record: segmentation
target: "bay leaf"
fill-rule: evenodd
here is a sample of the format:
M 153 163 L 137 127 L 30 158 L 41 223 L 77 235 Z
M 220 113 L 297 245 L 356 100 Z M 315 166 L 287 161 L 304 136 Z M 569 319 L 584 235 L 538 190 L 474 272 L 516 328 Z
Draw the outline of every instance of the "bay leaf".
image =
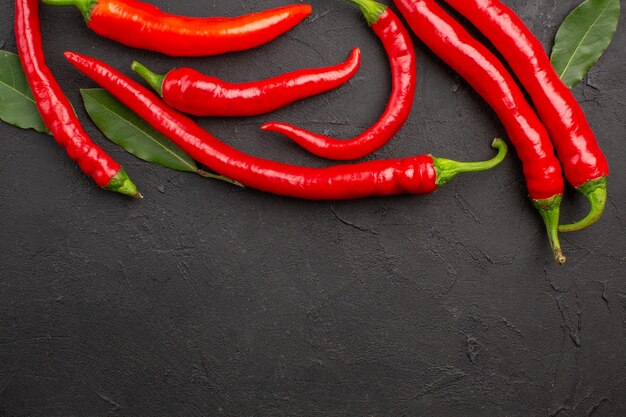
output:
M 204 177 L 222 181 L 242 187 L 243 185 L 229 178 L 199 169 L 196 162 L 181 148 L 156 130 L 139 116 L 105 90 L 100 88 L 93 89 L 80 89 L 87 112 L 92 120 L 104 134 L 108 138 L 130 153 L 145 161 L 158 164 L 164 167 L 185 172 L 194 172 Z
M 0 50 L 0 119 L 12 125 L 26 129 L 33 129 L 39 132 L 51 134 L 45 126 L 34 100 L 32 91 L 28 83 L 20 61 L 18 55 L 7 51 Z
M 88 114 L 101 131 L 112 141 L 120 146 L 130 153 L 145 161 L 159 164 L 167 168 L 187 172 L 198 172 L 198 167 L 195 161 L 179 147 L 157 131 L 135 113 L 103 89 L 81 89 L 81 93 Z
M 609 45 L 616 31 L 620 12 L 620 0 L 585 0 L 563 22 L 557 32 L 551 56 L 551 61 L 557 72 L 565 84 L 570 88 L 578 84 L 589 70 L 597 61 Z

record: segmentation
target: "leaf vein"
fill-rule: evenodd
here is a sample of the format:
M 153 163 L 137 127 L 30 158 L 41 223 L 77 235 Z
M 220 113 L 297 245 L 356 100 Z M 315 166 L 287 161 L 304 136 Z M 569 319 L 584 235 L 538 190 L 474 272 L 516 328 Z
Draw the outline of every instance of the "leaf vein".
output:
M 573 60 L 580 49 L 583 43 L 591 31 L 603 15 L 610 4 L 610 0 L 609 0 L 601 11 L 598 16 L 590 26 L 582 37 L 580 41 L 575 49 L 572 53 L 566 65 L 562 71 L 559 75 L 560 78 L 563 78 L 573 61 Z
M 18 90 L 12 86 L 6 83 L 5 81 L 1 80 L 0 79 L 0 84 L 7 87 L 9 89 L 14 91 L 19 95 L 25 98 L 31 102 L 35 104 L 36 104 L 34 100 L 34 99 L 31 98 Z

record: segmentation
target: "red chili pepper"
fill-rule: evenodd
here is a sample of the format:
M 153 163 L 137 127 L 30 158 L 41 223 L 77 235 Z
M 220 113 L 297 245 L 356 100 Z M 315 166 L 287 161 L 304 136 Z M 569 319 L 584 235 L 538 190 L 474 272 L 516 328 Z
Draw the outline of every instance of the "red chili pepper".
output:
M 65 56 L 76 68 L 99 84 L 164 135 L 177 144 L 195 159 L 215 171 L 240 182 L 247 186 L 275 194 L 314 200 L 333 200 L 402 194 L 419 194 L 430 193 L 460 173 L 483 171 L 494 167 L 500 163 L 506 154 L 506 146 L 502 140 L 495 140 L 493 146 L 498 149 L 498 155 L 490 161 L 480 162 L 457 162 L 425 155 L 401 159 L 374 161 L 350 165 L 342 165 L 325 168 L 311 168 L 285 164 L 250 156 L 225 144 L 204 130 L 190 119 L 169 107 L 150 91 L 104 63 L 72 52 L 66 52 Z
M 348 81 L 358 71 L 361 61 L 360 49 L 355 48 L 346 62 L 328 68 L 300 70 L 269 79 L 239 84 L 233 84 L 214 77 L 208 77 L 190 68 L 172 70 L 164 76 L 155 74 L 138 62 L 133 63 L 132 68 L 147 81 L 170 106 L 182 112 L 198 116 L 253 116 L 271 112 L 299 100 L 334 89 Z
M 394 0 L 401 13 L 407 20 L 414 33 L 434 52 L 462 76 L 482 96 L 498 115 L 504 126 L 522 161 L 529 193 L 535 205 L 544 219 L 555 258 L 561 264 L 565 262 L 558 238 L 558 222 L 564 183 L 559 162 L 555 155 L 553 147 L 545 128 L 504 66 L 487 48 L 475 39 L 457 22 L 432 0 Z
M 101 36 L 114 40 L 122 44 L 132 47 L 160 52 L 172 56 L 205 56 L 250 49 L 266 43 L 291 29 L 312 13 L 311 5 L 292 5 L 232 18 L 201 18 L 177 16 L 165 13 L 153 5 L 133 0 L 44 0 L 44 3 L 52 5 L 74 5 L 81 11 L 89 27 Z
M 39 111 L 46 126 L 60 145 L 64 148 L 69 156 L 78 163 L 82 171 L 89 176 L 101 187 L 108 190 L 135 197 L 141 197 L 134 185 L 120 165 L 110 157 L 87 136 L 75 114 L 69 101 L 62 91 L 50 70 L 46 65 L 42 46 L 39 22 L 39 0 L 15 0 L 15 28 L 17 47 L 20 59 Z
M 392 74 L 392 92 L 385 111 L 379 120 L 367 130 L 357 137 L 347 140 L 340 140 L 313 133 L 288 124 L 272 122 L 262 126 L 262 130 L 277 132 L 285 135 L 312 153 L 325 158 L 336 160 L 349 160 L 361 158 L 375 151 L 390 141 L 404 124 L 410 113 L 414 98 L 416 83 L 416 61 L 414 48 L 409 34 L 398 17 L 384 5 L 368 0 L 349 0 L 360 7 L 368 23 L 382 42 L 389 58 Z
M 591 207 L 590 214 L 576 224 L 559 226 L 559 231 L 564 232 L 580 230 L 596 222 L 602 215 L 605 207 L 607 195 L 606 189 L 609 172 L 608 163 L 586 118 L 574 95 L 561 80 L 551 63 L 541 44 L 515 12 L 497 0 L 445 0 L 469 20 L 490 40 L 506 59 L 513 71 L 530 95 L 541 118 L 550 133 L 566 176 L 571 185 L 577 188 L 589 200 Z

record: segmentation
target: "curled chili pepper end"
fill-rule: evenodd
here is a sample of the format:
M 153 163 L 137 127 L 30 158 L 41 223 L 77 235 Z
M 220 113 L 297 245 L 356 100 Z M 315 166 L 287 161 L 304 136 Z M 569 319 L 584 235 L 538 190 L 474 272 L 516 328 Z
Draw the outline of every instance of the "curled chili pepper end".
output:
M 491 146 L 498 151 L 497 155 L 493 158 L 487 161 L 475 162 L 462 162 L 441 158 L 433 157 L 433 162 L 437 177 L 436 181 L 437 187 L 441 187 L 461 173 L 482 172 L 494 168 L 502 162 L 507 154 L 508 148 L 506 144 L 502 139 L 495 138 Z
M 399 18 L 391 9 L 372 0 L 349 0 L 360 7 L 361 14 L 364 15 L 372 30 L 380 40 L 388 57 L 391 71 L 392 86 L 390 95 L 383 113 L 378 120 L 367 129 L 355 137 L 345 140 L 314 133 L 288 124 L 272 122 L 264 125 L 263 130 L 279 133 L 286 136 L 308 151 L 318 156 L 335 160 L 351 160 L 358 159 L 370 154 L 388 143 L 404 125 L 410 114 L 416 91 L 416 55 L 410 35 Z
M 358 5 L 362 12 L 369 26 L 376 23 L 388 7 L 372 0 L 347 0 L 350 2 Z
M 123 168 L 118 171 L 118 172 L 109 182 L 104 188 L 106 190 L 115 192 L 132 197 L 138 199 L 143 199 L 143 197 L 138 191 L 134 183 L 130 179 Z
M 97 4 L 99 0 L 43 0 L 43 3 L 54 6 L 74 6 L 78 8 L 84 17 L 85 21 L 88 22 L 91 20 L 91 15 L 93 10 Z
M 541 215 L 544 221 L 548 235 L 549 240 L 554 256 L 555 261 L 560 265 L 562 265 L 566 262 L 566 258 L 563 254 L 560 243 L 558 233 L 558 225 L 560 214 L 560 204 L 562 199 L 562 195 L 557 195 L 550 198 L 533 200 L 534 205 Z
M 601 217 L 605 209 L 607 198 L 607 187 L 608 177 L 605 176 L 597 179 L 588 181 L 577 188 L 587 199 L 590 204 L 590 210 L 588 215 L 583 219 L 576 223 L 565 225 L 560 225 L 558 229 L 561 232 L 574 232 L 579 231 L 597 222 Z
M 163 83 L 166 75 L 160 75 L 155 73 L 151 71 L 142 64 L 134 60 L 130 68 L 143 78 L 159 95 L 159 96 L 163 97 Z

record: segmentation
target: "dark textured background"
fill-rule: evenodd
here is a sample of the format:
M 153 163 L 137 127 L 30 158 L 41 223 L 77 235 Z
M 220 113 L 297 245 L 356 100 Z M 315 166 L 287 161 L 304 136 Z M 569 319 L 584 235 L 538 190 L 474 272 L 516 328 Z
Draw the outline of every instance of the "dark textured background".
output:
M 85 116 L 77 89 L 94 85 L 65 63 L 61 53 L 67 48 L 98 57 L 129 73 L 129 62 L 138 58 L 160 71 L 184 64 L 235 81 L 265 77 L 304 67 L 329 65 L 343 60 L 355 44 L 363 48 L 363 68 L 350 85 L 267 116 L 252 119 L 202 120 L 202 125 L 232 145 L 257 155 L 295 163 L 324 165 L 284 139 L 257 131 L 262 121 L 282 120 L 345 138 L 359 132 L 379 117 L 390 90 L 388 68 L 383 49 L 354 6 L 334 0 L 312 0 L 314 14 L 303 24 L 271 44 L 243 53 L 198 59 L 174 59 L 130 49 L 102 39 L 85 28 L 77 9 L 42 7 L 43 32 L 49 64 L 71 98 L 89 133 L 125 166 L 147 199 L 134 202 L 96 188 L 48 136 L 0 124 L 0 416 L 491 416 L 626 417 L 626 165 L 625 112 L 626 31 L 624 18 L 612 46 L 575 91 L 612 165 L 610 198 L 604 219 L 591 229 L 562 238 L 569 262 L 561 268 L 553 263 L 539 216 L 530 204 L 515 153 L 500 167 L 487 174 L 460 177 L 433 196 L 373 199 L 351 202 L 306 202 L 245 190 L 141 162 L 106 140 Z M 504 131 L 490 110 L 456 75 L 418 43 L 418 88 L 412 116 L 397 138 L 373 157 L 380 158 L 430 152 L 442 157 L 475 160 L 491 157 L 490 140 Z M 579 0 L 508 0 L 547 47 L 558 26 Z M 154 1 L 168 11 L 192 15 L 234 15 L 289 3 L 281 0 L 231 1 Z M 2 0 L 0 11 L 0 47 L 15 52 L 12 1 Z M 586 204 L 569 190 L 563 220 L 574 220 L 585 211 Z

